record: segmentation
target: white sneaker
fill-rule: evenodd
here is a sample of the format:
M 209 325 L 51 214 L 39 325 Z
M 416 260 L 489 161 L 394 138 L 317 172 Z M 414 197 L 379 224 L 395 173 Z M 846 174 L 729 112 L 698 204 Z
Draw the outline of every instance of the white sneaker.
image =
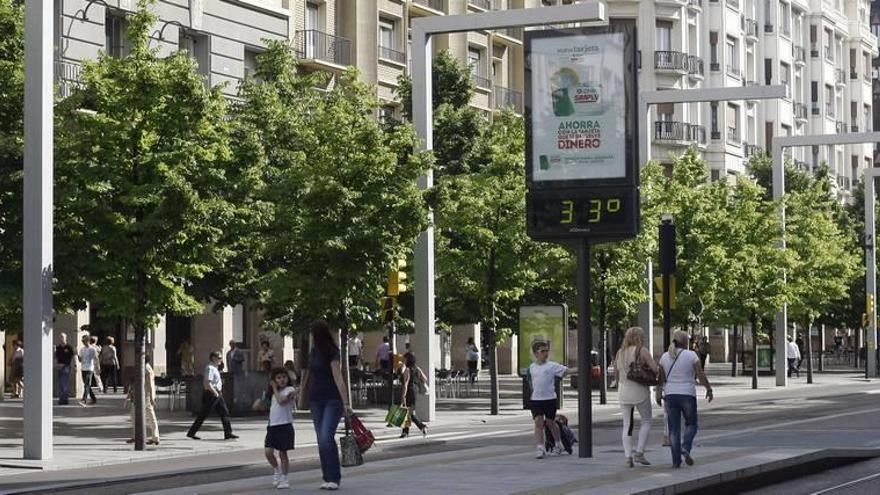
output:
M 328 482 L 324 482 L 320 485 L 320 489 L 323 490 L 327 490 L 328 488 Z
M 557 456 L 562 454 L 563 452 L 563 448 L 560 444 L 556 444 L 552 449 L 552 454 Z
M 327 482 L 326 484 L 326 488 L 324 489 L 334 491 L 339 489 L 339 484 L 334 482 Z
M 546 451 L 544 447 L 538 447 L 536 451 L 535 459 L 543 459 L 546 455 Z
M 280 479 L 280 477 L 279 473 L 274 473 L 273 476 L 272 486 L 275 487 L 277 487 L 279 483 Z
M 281 476 L 276 487 L 278 489 L 286 489 L 290 488 L 290 485 L 288 480 L 286 476 L 282 475 Z

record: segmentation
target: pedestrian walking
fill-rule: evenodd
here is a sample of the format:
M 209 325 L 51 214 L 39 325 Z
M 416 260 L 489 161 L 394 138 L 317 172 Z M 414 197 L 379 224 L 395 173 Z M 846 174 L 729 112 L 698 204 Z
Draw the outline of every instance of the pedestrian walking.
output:
M 356 332 L 348 338 L 347 345 L 348 364 L 350 369 L 357 369 L 360 365 L 362 349 L 362 341 Z
M 797 344 L 793 340 L 791 336 L 788 336 L 786 346 L 786 357 L 788 366 L 787 377 L 791 378 L 793 373 L 797 374 L 798 379 L 799 377 L 799 366 L 798 364 L 801 358 L 801 354 Z
M 177 350 L 177 354 L 180 360 L 181 376 L 185 377 L 194 376 L 195 374 L 194 355 L 194 351 L 192 346 L 188 340 L 184 339 Z
M 119 363 L 117 351 L 115 344 L 115 339 L 112 337 L 106 337 L 105 344 L 100 352 L 100 365 L 103 388 L 103 393 L 106 394 L 111 381 L 113 382 L 113 392 L 117 394 Z
M 376 355 L 377 369 L 391 371 L 391 349 L 388 337 L 383 335 L 382 342 L 377 346 Z
M 554 443 L 551 453 L 555 455 L 561 454 L 563 450 L 559 427 L 555 420 L 558 402 L 555 384 L 556 379 L 577 372 L 577 368 L 569 368 L 561 364 L 548 360 L 550 347 L 547 342 L 537 341 L 532 344 L 532 349 L 535 359 L 529 368 L 528 380 L 531 388 L 530 407 L 534 422 L 534 434 L 537 448 L 536 459 L 544 458 L 547 454 L 544 444 L 544 426 L 548 427 L 552 435 Z
M 676 331 L 673 336 L 673 340 L 668 350 L 660 359 L 661 377 L 662 385 L 657 387 L 657 405 L 665 402 L 673 468 L 679 468 L 683 457 L 686 464 L 693 465 L 694 461 L 692 454 L 693 441 L 698 430 L 698 420 L 695 382 L 698 380 L 706 389 L 706 398 L 710 403 L 713 399 L 713 390 L 699 362 L 699 358 L 695 352 L 687 349 L 689 336 L 686 332 Z M 683 435 L 681 429 L 681 419 L 684 415 L 685 427 Z
M 79 352 L 78 356 L 83 384 L 83 394 L 80 403 L 83 406 L 96 403 L 96 398 L 92 388 L 94 376 L 98 366 L 98 356 L 97 351 L 89 335 L 83 335 L 81 340 L 83 345 Z M 90 399 L 90 402 L 86 402 Z
M 705 370 L 706 368 L 706 362 L 711 352 L 711 346 L 709 342 L 708 337 L 703 336 L 697 346 L 697 351 L 700 362 L 701 368 Z
M 288 479 L 289 461 L 287 450 L 294 450 L 295 434 L 293 426 L 293 409 L 295 401 L 295 390 L 290 381 L 287 371 L 283 368 L 276 368 L 271 373 L 267 393 L 270 397 L 269 421 L 264 442 L 265 456 L 270 465 L 274 469 L 273 486 L 279 489 L 286 489 L 290 487 Z
M 234 340 L 230 340 L 229 343 L 230 348 L 226 355 L 226 363 L 228 367 L 228 371 L 233 374 L 244 373 L 244 368 L 245 356 L 240 344 L 239 344 Z
M 145 353 L 144 400 L 144 419 L 146 426 L 146 438 L 145 443 L 148 445 L 159 445 L 159 435 L 158 420 L 156 412 L 156 399 L 155 376 L 150 355 Z M 135 411 L 133 399 L 133 387 L 129 386 L 127 399 L 131 405 L 130 418 L 133 429 L 135 425 Z M 131 437 L 125 442 L 129 443 L 134 443 L 134 432 Z
M 262 340 L 260 343 L 260 350 L 258 354 L 258 361 L 260 364 L 260 370 L 269 373 L 273 369 L 274 365 L 274 353 L 270 346 L 268 341 Z
M 401 404 L 409 409 L 409 420 L 417 426 L 421 432 L 423 437 L 426 437 L 428 433 L 428 427 L 418 417 L 415 410 L 417 394 L 421 395 L 425 395 L 429 389 L 429 384 L 428 379 L 424 373 L 416 364 L 415 354 L 408 352 L 404 356 L 404 368 L 401 378 Z M 400 438 L 404 438 L 409 436 L 409 424 L 404 422 Z
M 13 341 L 13 347 L 14 349 L 11 358 L 11 374 L 10 378 L 12 386 L 12 398 L 18 398 L 22 397 L 24 386 L 24 369 L 23 365 L 24 357 L 23 341 L 17 339 Z
M 74 366 L 73 360 L 76 354 L 73 348 L 68 342 L 67 334 L 61 333 L 55 349 L 55 366 L 57 373 L 59 392 L 58 405 L 67 405 L 70 392 L 70 374 L 71 370 Z
M 310 351 L 308 367 L 303 380 L 303 392 L 306 396 L 312 416 L 318 444 L 323 481 L 320 489 L 338 490 L 341 479 L 339 452 L 335 437 L 335 433 L 342 415 L 349 419 L 352 413 L 346 385 L 342 373 L 339 348 L 332 337 L 328 323 L 323 320 L 316 320 L 311 325 L 310 330 L 313 347 Z
M 468 376 L 470 383 L 474 383 L 478 374 L 478 366 L 480 354 L 473 337 L 469 337 L 466 346 L 466 360 L 468 368 Z
M 644 454 L 651 427 L 652 415 L 650 388 L 646 385 L 628 379 L 628 371 L 631 367 L 645 366 L 649 368 L 657 375 L 659 371 L 658 366 L 652 357 L 649 351 L 644 345 L 644 331 L 639 327 L 631 327 L 626 332 L 621 346 L 614 360 L 615 371 L 617 375 L 619 404 L 623 418 L 622 439 L 626 465 L 633 468 L 634 463 L 645 465 L 650 465 Z M 634 423 L 634 414 L 637 409 L 640 417 L 640 425 L 636 449 L 633 453 L 632 442 Z
M 204 421 L 211 412 L 216 411 L 220 418 L 223 427 L 225 440 L 237 439 L 239 437 L 233 434 L 229 416 L 229 412 L 222 394 L 222 380 L 219 368 L 218 368 L 222 360 L 220 351 L 212 351 L 209 355 L 209 363 L 205 368 L 203 380 L 204 390 L 202 400 L 202 409 L 187 433 L 187 437 L 196 440 L 200 440 L 197 434 Z

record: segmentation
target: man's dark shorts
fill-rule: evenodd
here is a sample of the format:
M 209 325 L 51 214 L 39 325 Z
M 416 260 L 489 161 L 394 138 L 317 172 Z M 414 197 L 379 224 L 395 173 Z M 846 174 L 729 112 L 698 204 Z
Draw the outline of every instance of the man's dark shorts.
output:
M 539 416 L 543 415 L 545 419 L 555 419 L 557 408 L 557 399 L 549 399 L 551 400 L 531 401 L 531 409 L 533 420 Z

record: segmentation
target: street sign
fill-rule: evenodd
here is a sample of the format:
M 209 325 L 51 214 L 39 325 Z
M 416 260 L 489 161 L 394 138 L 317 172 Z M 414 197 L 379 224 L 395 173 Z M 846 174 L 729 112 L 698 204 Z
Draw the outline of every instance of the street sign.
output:
M 636 235 L 639 227 L 636 32 L 634 26 L 612 26 L 555 30 L 527 31 L 525 41 L 526 68 L 525 79 L 527 218 L 528 235 L 536 239 L 564 242 L 571 239 L 588 238 L 590 242 L 625 239 Z

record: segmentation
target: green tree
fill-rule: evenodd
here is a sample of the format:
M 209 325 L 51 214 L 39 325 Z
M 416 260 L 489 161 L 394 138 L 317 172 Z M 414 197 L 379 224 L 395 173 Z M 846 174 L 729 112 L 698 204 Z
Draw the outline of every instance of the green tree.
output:
M 0 0 L 0 32 L 4 33 L 0 40 L 0 329 L 11 330 L 21 328 L 22 254 L 22 187 L 23 153 L 24 45 L 23 20 L 24 11 L 22 2 L 15 0 Z
M 805 333 L 808 383 L 812 383 L 812 347 L 811 329 L 816 320 L 832 307 L 833 301 L 846 298 L 851 280 L 861 272 L 859 251 L 854 249 L 846 233 L 842 231 L 834 217 L 837 205 L 832 192 L 829 176 L 825 175 L 816 179 L 807 191 L 788 193 L 786 200 L 786 247 L 794 253 L 795 260 L 787 274 L 787 281 L 791 295 L 789 305 L 789 315 L 802 325 Z M 783 352 L 785 342 L 776 342 L 777 352 Z
M 757 344 L 763 318 L 772 315 L 781 308 L 786 299 L 785 271 L 791 264 L 791 251 L 779 249 L 781 226 L 777 203 L 765 200 L 765 190 L 745 177 L 738 177 L 735 187 L 722 189 L 720 193 L 729 221 L 726 226 L 727 235 L 722 237 L 725 254 L 718 269 L 730 274 L 730 283 L 722 284 L 719 296 L 719 311 L 732 323 L 750 323 L 752 334 L 752 351 L 755 358 L 752 369 L 752 388 L 757 388 Z
M 192 59 L 182 52 L 163 58 L 148 43 L 155 16 L 148 11 L 149 2 L 142 0 L 129 20 L 130 53 L 119 59 L 104 55 L 83 65 L 82 86 L 58 106 L 56 166 L 57 221 L 56 268 L 60 290 L 81 301 L 101 301 L 103 314 L 125 318 L 135 329 L 135 449 L 143 450 L 144 360 L 145 333 L 166 313 L 191 314 L 202 310 L 202 303 L 187 292 L 191 283 L 217 267 L 229 256 L 229 249 L 217 243 L 235 211 L 223 197 L 223 189 L 228 186 L 226 165 L 231 157 L 226 103 L 219 88 L 207 89 Z

